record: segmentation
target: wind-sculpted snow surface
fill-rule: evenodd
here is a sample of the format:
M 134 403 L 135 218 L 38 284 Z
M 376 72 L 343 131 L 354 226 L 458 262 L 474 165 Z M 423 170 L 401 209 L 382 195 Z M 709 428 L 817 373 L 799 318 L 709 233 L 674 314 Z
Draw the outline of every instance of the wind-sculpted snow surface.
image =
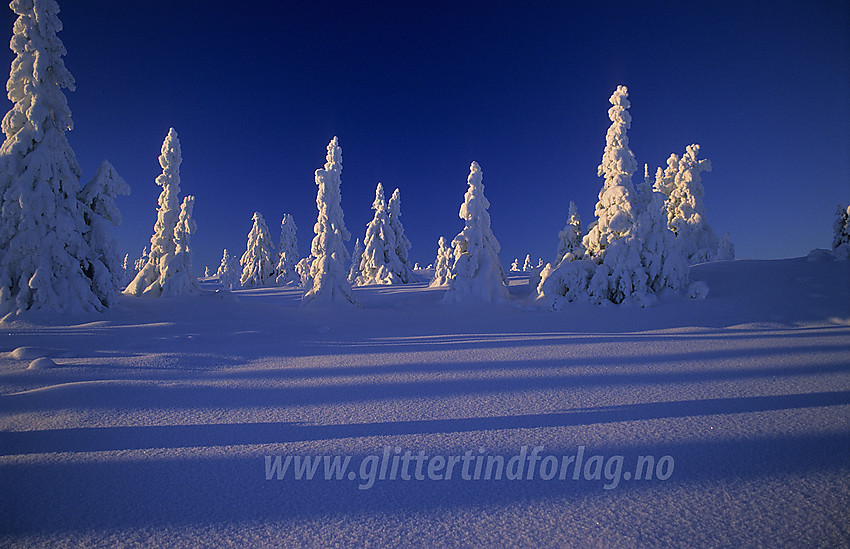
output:
M 260 288 L 163 300 L 141 300 L 119 295 L 120 305 L 104 314 L 75 317 L 43 316 L 1 325 L 0 352 L 0 545 L 15 547 L 118 546 L 505 546 L 797 546 L 846 546 L 850 478 L 850 263 L 822 255 L 795 260 L 718 262 L 693 266 L 690 277 L 712 287 L 706 300 L 667 296 L 650 308 L 569 303 L 561 314 L 538 308 L 522 274 L 511 279 L 506 303 L 447 308 L 439 303 L 443 292 L 424 283 L 354 288 L 363 308 L 301 308 L 298 288 Z M 325 458 L 349 457 L 349 469 L 325 481 Z M 485 478 L 488 458 L 505 462 L 502 474 Z

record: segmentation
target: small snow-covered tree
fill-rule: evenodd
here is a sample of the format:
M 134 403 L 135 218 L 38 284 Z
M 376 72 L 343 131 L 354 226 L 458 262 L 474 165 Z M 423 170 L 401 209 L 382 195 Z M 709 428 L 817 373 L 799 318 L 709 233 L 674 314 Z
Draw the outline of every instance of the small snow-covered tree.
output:
M 119 289 L 123 289 L 135 276 L 136 272 L 134 266 L 130 261 L 129 254 L 125 254 L 124 258 L 122 262 L 122 270 L 123 274 L 119 288 Z
M 278 258 L 276 270 L 276 280 L 277 284 L 282 285 L 300 280 L 294 268 L 298 260 L 296 233 L 297 229 L 292 215 L 287 213 L 283 216 L 281 224 L 281 231 L 278 252 Z
M 134 265 L 134 274 L 131 280 L 143 269 L 147 262 L 149 255 L 148 251 L 147 246 L 145 246 L 142 253 L 140 257 L 135 260 Z
M 91 254 L 85 273 L 92 280 L 94 293 L 105 306 L 111 305 L 122 285 L 125 274 L 112 228 L 121 224 L 122 216 L 114 201 L 117 196 L 130 194 L 130 187 L 109 162 L 104 160 L 98 169 L 94 178 L 80 191 L 79 197 L 84 206 L 83 215 L 88 231 L 83 235 L 90 248 Z
M 840 247 L 846 245 L 850 245 L 850 204 L 846 207 L 840 204 L 839 204 L 836 211 L 836 216 L 833 225 L 834 236 L 831 249 L 836 250 Z
M 388 203 L 388 219 L 390 227 L 393 232 L 394 252 L 389 268 L 403 284 L 409 283 L 415 281 L 415 276 L 411 267 L 409 259 L 409 251 L 411 244 L 406 235 L 401 219 L 401 206 L 400 191 L 396 187 Z
M 17 15 L 10 46 L 15 55 L 6 87 L 8 98 L 14 104 L 2 120 L 2 130 L 6 138 L 0 148 L 0 316 L 41 309 L 63 312 L 102 311 L 104 304 L 93 289 L 90 262 L 93 254 L 83 235 L 88 231 L 83 215 L 85 207 L 79 197 L 81 171 L 65 134 L 74 127 L 63 89 L 74 89 L 75 83 L 62 58 L 67 51 L 57 34 L 63 27 L 58 17 L 59 7 L 54 0 L 27 1 L 15 0 L 9 6 Z
M 162 296 L 175 296 L 195 293 L 200 289 L 197 279 L 193 273 L 193 249 L 191 245 L 191 235 L 196 233 L 197 227 L 193 218 L 194 196 L 190 195 L 185 197 L 181 205 L 177 223 L 174 230 L 174 238 L 175 250 L 173 255 L 167 258 L 163 275 Z
M 701 180 L 701 171 L 711 171 L 711 162 L 706 159 L 698 159 L 700 147 L 696 144 L 686 147 L 686 153 L 679 159 L 674 184 L 668 198 L 668 224 L 679 240 L 690 264 L 700 263 L 710 261 L 716 256 L 719 242 L 717 237 L 706 219 L 703 198 L 705 192 Z
M 531 259 L 530 254 L 527 254 L 526 258 L 525 258 L 523 266 L 522 271 L 527 272 L 531 271 L 532 270 L 534 266 Z
M 210 267 L 208 266 L 206 266 L 204 272 L 204 276 L 205 278 L 212 277 L 213 275 L 213 273 Z
M 398 265 L 399 261 L 396 255 L 395 234 L 390 224 L 382 183 L 377 183 L 376 193 L 372 208 L 375 212 L 373 218 L 367 226 L 364 238 L 364 248 L 360 262 L 360 275 L 356 283 L 357 285 L 402 283 L 400 279 L 390 266 L 393 264 Z
M 452 249 L 449 245 L 448 241 L 445 237 L 441 236 L 438 242 L 438 249 L 435 264 L 435 270 L 434 277 L 428 287 L 436 287 L 448 285 L 452 277 Z
M 521 271 L 518 258 L 515 258 L 513 262 L 511 263 L 510 270 L 512 272 L 519 272 Z
M 240 281 L 242 287 L 260 287 L 268 285 L 274 278 L 275 273 L 273 260 L 275 254 L 268 228 L 260 212 L 254 212 L 253 217 L 253 224 L 247 238 L 246 250 L 241 259 L 242 273 Z
M 357 280 L 361 275 L 360 266 L 364 248 L 361 240 L 357 237 L 355 244 L 348 277 L 349 284 L 355 284 Z
M 477 162 L 472 162 L 468 179 L 468 188 L 458 216 L 465 221 L 465 228 L 452 240 L 453 258 L 453 276 L 450 280 L 448 289 L 442 301 L 446 303 L 473 301 L 489 302 L 509 299 L 505 275 L 498 257 L 500 246 L 490 227 L 489 202 L 484 194 L 483 173 Z
M 650 184 L 645 184 L 641 186 L 644 191 L 642 198 L 645 204 L 637 219 L 637 230 L 641 243 L 641 263 L 647 277 L 646 283 L 650 292 L 657 293 L 666 288 L 676 291 L 685 290 L 688 284 L 688 264 L 680 243 L 667 225 L 666 197 L 663 193 L 654 191 Z
M 300 279 L 300 286 L 303 288 L 308 288 L 312 287 L 311 268 L 313 256 L 309 256 L 301 259 L 295 266 L 295 270 Z
M 571 254 L 570 259 L 581 259 L 584 255 L 584 248 L 582 243 L 583 233 L 581 221 L 575 203 L 571 201 L 569 207 L 568 220 L 563 230 L 559 232 L 559 244 L 556 253 L 556 258 L 555 265 L 559 264 L 567 254 Z
M 734 244 L 731 240 L 731 235 L 727 232 L 722 235 L 719 242 L 717 254 L 715 259 L 719 261 L 730 260 L 735 260 L 735 248 Z
M 227 249 L 224 249 L 220 265 L 215 275 L 219 280 L 223 287 L 229 290 L 239 286 L 239 277 L 236 269 L 234 265 L 235 260 L 229 253 Z
M 180 142 L 175 128 L 171 128 L 163 142 L 159 162 L 163 170 L 156 180 L 156 184 L 163 187 L 158 199 L 157 221 L 154 226 L 154 233 L 151 239 L 151 247 L 146 263 L 123 292 L 128 295 L 159 297 L 166 280 L 167 267 L 176 253 L 175 230 L 181 214 L 181 203 L 179 199 L 180 185 L 180 175 L 179 171 L 182 159 Z M 178 273 L 178 269 L 172 269 L 170 273 Z
M 335 136 L 327 146 L 326 162 L 323 168 L 315 171 L 315 181 L 318 188 L 316 201 L 318 212 L 317 221 L 314 226 L 315 235 L 311 247 L 312 261 L 310 265 L 309 286 L 302 299 L 303 304 L 357 303 L 353 295 L 345 267 L 349 259 L 345 244 L 351 237 L 345 226 L 340 193 L 342 162 L 342 153 Z

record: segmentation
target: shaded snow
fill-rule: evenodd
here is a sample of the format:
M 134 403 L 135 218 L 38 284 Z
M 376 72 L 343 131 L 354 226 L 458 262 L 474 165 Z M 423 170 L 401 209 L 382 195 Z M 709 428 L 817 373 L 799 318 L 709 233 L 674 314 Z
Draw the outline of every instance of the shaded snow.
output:
M 201 544 L 206 546 L 357 545 L 712 546 L 847 545 L 850 525 L 850 262 L 793 260 L 733 261 L 694 266 L 690 276 L 711 288 L 707 299 L 663 298 L 651 308 L 570 304 L 557 314 L 538 308 L 523 276 L 510 278 L 511 301 L 500 305 L 441 306 L 444 290 L 422 284 L 354 289 L 363 309 L 301 309 L 299 289 L 267 288 L 157 300 L 120 297 L 121 309 L 70 321 L 44 316 L 40 322 L 3 324 L 0 342 L 0 543 L 12 546 Z M 524 446 L 544 445 L 546 454 L 573 455 L 580 444 L 596 455 L 673 455 L 677 467 L 669 481 L 625 481 L 611 491 L 594 481 L 381 481 L 365 492 L 349 481 L 264 480 L 264 455 L 349 454 L 355 462 L 388 446 L 430 453 L 458 454 L 484 446 L 488 453 L 512 456 Z M 45 370 L 26 370 L 36 354 L 57 364 Z

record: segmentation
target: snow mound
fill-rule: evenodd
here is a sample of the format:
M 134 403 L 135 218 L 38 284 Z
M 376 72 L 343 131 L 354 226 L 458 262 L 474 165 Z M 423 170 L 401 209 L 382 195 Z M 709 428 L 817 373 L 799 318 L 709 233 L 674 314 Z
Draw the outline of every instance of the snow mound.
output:
M 43 357 L 33 360 L 28 366 L 27 370 L 36 370 L 54 368 L 58 365 L 50 358 Z
M 15 360 L 31 360 L 46 357 L 54 357 L 59 355 L 61 351 L 57 349 L 46 348 L 27 346 L 21 346 L 8 353 L 8 357 Z

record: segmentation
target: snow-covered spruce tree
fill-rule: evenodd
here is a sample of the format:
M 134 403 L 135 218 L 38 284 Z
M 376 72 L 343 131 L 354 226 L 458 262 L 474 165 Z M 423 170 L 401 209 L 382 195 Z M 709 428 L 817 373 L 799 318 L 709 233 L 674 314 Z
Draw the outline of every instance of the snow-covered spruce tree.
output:
M 281 231 L 278 250 L 278 259 L 276 269 L 276 284 L 283 285 L 301 280 L 295 271 L 295 265 L 298 260 L 297 243 L 296 234 L 297 228 L 291 214 L 285 213 L 282 219 L 281 226 Z
M 130 187 L 109 162 L 104 160 L 98 169 L 94 178 L 79 193 L 80 200 L 85 206 L 83 210 L 84 221 L 88 228 L 84 237 L 90 248 L 91 254 L 85 273 L 92 281 L 92 289 L 100 301 L 107 306 L 111 305 L 124 282 L 125 273 L 112 228 L 121 224 L 122 216 L 114 201 L 118 195 L 130 195 Z
M 168 265 L 176 253 L 175 230 L 181 213 L 181 203 L 179 199 L 180 187 L 180 176 L 179 169 L 182 162 L 181 146 L 176 131 L 171 127 L 162 145 L 159 161 L 163 171 L 156 179 L 155 183 L 163 188 L 158 199 L 157 221 L 154 226 L 154 233 L 151 239 L 151 247 L 146 263 L 124 291 L 126 295 L 158 297 L 162 294 Z
M 364 248 L 361 240 L 357 237 L 355 244 L 351 260 L 351 264 L 348 277 L 349 284 L 355 284 L 358 278 L 361 275 L 360 266 Z
M 388 203 L 388 218 L 390 226 L 393 232 L 394 247 L 394 258 L 391 258 L 390 269 L 397 277 L 401 283 L 406 284 L 415 281 L 415 276 L 409 260 L 409 251 L 411 244 L 405 234 L 405 230 L 401 221 L 401 206 L 400 191 L 396 187 Z
M 60 312 L 102 311 L 104 304 L 93 289 L 90 262 L 92 253 L 83 235 L 87 230 L 83 214 L 85 208 L 78 196 L 81 172 L 65 134 L 74 127 L 63 89 L 75 90 L 75 83 L 62 58 L 67 52 L 57 34 L 63 27 L 58 17 L 59 7 L 54 0 L 29 1 L 15 0 L 9 6 L 17 15 L 10 46 L 15 55 L 6 87 L 7 95 L 13 106 L 2 120 L 2 130 L 6 137 L 0 149 L 0 317 L 10 314 L 17 315 L 29 310 L 45 309 Z
M 240 260 L 242 271 L 240 282 L 242 287 L 261 287 L 269 285 L 274 279 L 275 273 L 273 259 L 275 255 L 271 237 L 267 226 L 260 212 L 254 212 L 253 217 L 253 223 L 252 228 L 248 234 L 246 250 Z
M 548 299 L 554 308 L 560 308 L 564 301 L 588 300 L 594 303 L 611 302 L 615 303 L 630 302 L 645 304 L 647 300 L 647 276 L 642 265 L 641 242 L 636 227 L 637 213 L 634 206 L 635 194 L 632 177 L 638 166 L 629 147 L 627 132 L 630 126 L 628 91 L 625 86 L 619 86 L 608 100 L 612 105 L 608 112 L 611 123 L 606 135 L 606 145 L 597 174 L 605 178 L 595 210 L 596 219 L 582 241 L 586 251 L 586 260 L 563 262 L 551 272 L 547 269 L 548 277 L 539 284 L 540 296 Z
M 719 242 L 717 254 L 715 260 L 721 261 L 728 260 L 735 260 L 735 249 L 734 244 L 731 240 L 731 235 L 727 232 L 722 235 Z
M 513 262 L 511 263 L 510 270 L 512 272 L 520 272 L 521 268 L 520 270 L 519 262 L 518 258 L 515 258 Z
M 846 206 L 839 204 L 836 211 L 836 216 L 833 225 L 834 236 L 832 244 L 832 249 L 843 258 L 846 258 L 848 250 L 850 252 L 850 205 Z
M 583 233 L 581 221 L 575 203 L 571 201 L 569 207 L 568 220 L 563 230 L 559 232 L 559 244 L 556 253 L 556 258 L 555 265 L 557 265 L 569 254 L 571 254 L 569 260 L 581 259 L 584 255 L 584 248 L 582 243 Z
M 526 258 L 525 258 L 522 270 L 524 272 L 529 272 L 532 270 L 534 266 L 531 259 L 530 254 L 527 254 Z
M 220 265 L 215 275 L 224 288 L 231 290 L 239 286 L 239 277 L 236 269 L 234 265 L 235 259 L 231 257 L 227 249 L 224 249 Z
M 500 245 L 490 228 L 489 202 L 484 195 L 483 174 L 478 162 L 472 162 L 468 179 L 468 188 L 458 216 L 465 221 L 465 228 L 452 240 L 453 258 L 453 276 L 450 280 L 448 289 L 442 300 L 443 304 L 472 301 L 489 302 L 509 299 L 509 294 L 505 275 L 498 257 Z
M 312 304 L 349 303 L 356 304 L 347 275 L 345 267 L 349 259 L 345 244 L 351 237 L 345 226 L 340 191 L 342 164 L 342 153 L 335 136 L 327 146 L 326 162 L 323 168 L 315 171 L 315 179 L 318 189 L 316 198 L 318 214 L 314 229 L 315 236 L 312 242 L 311 249 L 312 260 L 310 264 L 309 286 L 302 299 L 304 305 Z
M 161 295 L 165 297 L 197 293 L 200 289 L 199 283 L 193 272 L 193 250 L 191 244 L 191 235 L 196 232 L 197 227 L 193 218 L 194 196 L 190 195 L 184 198 L 180 208 L 180 212 L 174 232 L 175 251 L 165 264 Z
M 448 285 L 452 277 L 452 249 L 449 245 L 448 241 L 445 237 L 441 236 L 438 242 L 438 249 L 435 264 L 435 270 L 434 277 L 428 287 L 438 287 Z
M 136 276 L 144 267 L 147 263 L 149 255 L 148 250 L 146 245 L 140 257 L 135 260 L 134 265 L 134 273 L 130 281 L 132 281 Z
M 400 279 L 390 266 L 398 266 L 399 262 L 396 253 L 395 234 L 390 224 L 382 183 L 377 183 L 376 193 L 372 208 L 375 212 L 373 218 L 367 226 L 363 244 L 364 248 L 360 262 L 360 275 L 356 281 L 357 285 L 402 283 Z
M 122 278 L 118 289 L 123 289 L 135 276 L 136 272 L 134 266 L 130 261 L 129 254 L 125 254 L 124 258 L 122 262 Z
M 677 292 L 686 289 L 688 284 L 688 265 L 686 257 L 677 238 L 667 226 L 666 196 L 662 193 L 653 190 L 652 184 L 647 181 L 641 185 L 640 201 L 643 205 L 637 219 L 636 227 L 641 246 L 641 262 L 647 277 L 646 282 L 649 292 L 657 293 L 667 288 Z
M 711 171 L 711 162 L 706 159 L 698 159 L 700 147 L 696 144 L 686 147 L 686 152 L 679 160 L 673 188 L 669 194 L 668 213 L 668 224 L 679 240 L 690 264 L 712 261 L 717 254 L 719 241 L 706 219 L 703 200 L 704 188 L 701 182 L 701 171 Z

